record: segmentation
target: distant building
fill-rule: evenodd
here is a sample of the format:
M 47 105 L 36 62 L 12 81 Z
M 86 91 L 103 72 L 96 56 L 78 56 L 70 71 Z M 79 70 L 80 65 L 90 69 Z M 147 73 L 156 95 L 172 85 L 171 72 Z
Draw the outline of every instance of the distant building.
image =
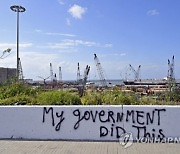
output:
M 4 68 L 0 67 L 0 83 L 6 82 L 16 77 L 16 68 Z

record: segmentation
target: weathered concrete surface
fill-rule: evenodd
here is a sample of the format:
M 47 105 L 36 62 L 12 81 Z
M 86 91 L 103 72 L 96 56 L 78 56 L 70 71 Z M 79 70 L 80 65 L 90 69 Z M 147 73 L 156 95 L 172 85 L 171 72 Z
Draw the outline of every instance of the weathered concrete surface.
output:
M 44 140 L 67 140 L 108 141 L 118 141 L 122 134 L 127 133 L 132 133 L 132 139 L 135 140 L 144 137 L 165 139 L 163 138 L 180 138 L 180 133 L 179 129 L 180 125 L 180 118 L 176 118 L 180 115 L 180 106 L 149 106 L 133 105 L 129 106 L 123 105 L 105 105 L 100 106 L 0 106 L 0 139 L 21 139 Z
M 153 154 L 151 153 L 157 154 L 155 153 L 162 154 L 179 154 L 180 152 L 180 144 L 161 144 L 155 143 L 157 144 L 134 143 L 132 146 L 125 149 L 117 142 L 82 142 L 62 141 L 27 141 L 7 140 L 0 140 L 0 153 L 7 154 L 26 154 L 24 153 L 31 154 L 53 154 L 51 153 L 58 154 L 132 154 L 130 153 L 137 154 Z

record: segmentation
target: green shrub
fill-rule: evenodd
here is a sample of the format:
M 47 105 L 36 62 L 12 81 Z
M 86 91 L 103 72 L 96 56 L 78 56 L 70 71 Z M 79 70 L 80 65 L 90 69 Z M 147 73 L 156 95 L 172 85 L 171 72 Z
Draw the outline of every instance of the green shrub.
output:
M 38 91 L 37 90 L 32 88 L 33 87 L 29 87 L 24 84 L 20 83 L 14 83 L 8 86 L 4 86 L 0 87 L 0 99 L 4 99 L 17 96 L 20 95 L 35 96 L 36 96 Z
M 36 99 L 34 97 L 25 95 L 17 95 L 19 96 L 10 97 L 5 99 L 1 99 L 0 101 L 0 105 L 30 105 L 37 104 Z
M 84 95 L 81 99 L 82 104 L 85 105 L 102 105 L 102 96 L 101 92 L 98 93 L 94 92 L 90 92 L 92 93 L 88 93 Z
M 85 96 L 84 95 L 81 99 L 83 104 L 86 105 L 123 105 L 138 104 L 138 97 L 136 95 L 132 94 L 124 93 L 120 91 L 116 90 L 112 90 L 114 91 L 98 92 L 87 93 Z
M 81 103 L 81 101 L 78 95 L 69 93 L 70 92 L 64 91 L 47 91 L 49 92 L 44 92 L 40 93 L 37 97 L 37 102 L 42 105 L 80 105 Z

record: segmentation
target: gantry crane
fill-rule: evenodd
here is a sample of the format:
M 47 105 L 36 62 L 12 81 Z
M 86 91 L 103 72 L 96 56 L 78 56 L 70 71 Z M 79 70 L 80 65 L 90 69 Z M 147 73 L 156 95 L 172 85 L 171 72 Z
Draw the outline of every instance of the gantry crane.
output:
M 131 64 L 129 64 L 130 68 L 131 71 L 132 69 L 132 73 L 133 72 L 135 76 L 134 80 L 136 81 L 140 80 L 140 71 L 141 65 L 139 65 L 137 70 L 134 69 Z
M 97 69 L 100 80 L 101 83 L 104 88 L 105 86 L 106 88 L 107 84 L 106 80 L 104 76 L 103 69 L 99 60 L 96 54 L 94 54 L 94 58 Z

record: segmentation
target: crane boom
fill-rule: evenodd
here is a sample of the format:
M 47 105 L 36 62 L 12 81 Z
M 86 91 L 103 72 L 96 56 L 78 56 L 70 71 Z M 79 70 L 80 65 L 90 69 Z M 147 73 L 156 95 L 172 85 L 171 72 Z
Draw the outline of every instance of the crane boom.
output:
M 79 61 L 78 63 L 77 76 L 77 82 L 81 81 L 80 80 L 80 70 Z
M 173 80 L 175 79 L 174 70 L 174 62 L 175 58 L 173 55 L 171 62 L 168 58 L 168 79 Z
M 88 77 L 89 72 L 90 70 L 90 66 L 87 65 L 84 71 L 84 74 L 83 79 L 79 79 L 78 83 L 78 87 L 79 95 L 82 96 L 83 96 L 86 84 Z M 78 66 L 79 68 L 79 64 L 78 62 Z
M 131 64 L 129 64 L 130 68 L 133 72 L 135 76 L 135 81 L 141 80 L 140 79 L 139 75 L 140 77 L 140 71 L 141 65 L 139 65 L 137 71 L 135 70 Z
M 96 54 L 94 54 L 94 58 L 97 69 L 100 80 L 100 81 L 102 85 L 102 86 L 106 87 L 107 85 L 107 83 L 104 76 L 103 69 L 99 60 Z

